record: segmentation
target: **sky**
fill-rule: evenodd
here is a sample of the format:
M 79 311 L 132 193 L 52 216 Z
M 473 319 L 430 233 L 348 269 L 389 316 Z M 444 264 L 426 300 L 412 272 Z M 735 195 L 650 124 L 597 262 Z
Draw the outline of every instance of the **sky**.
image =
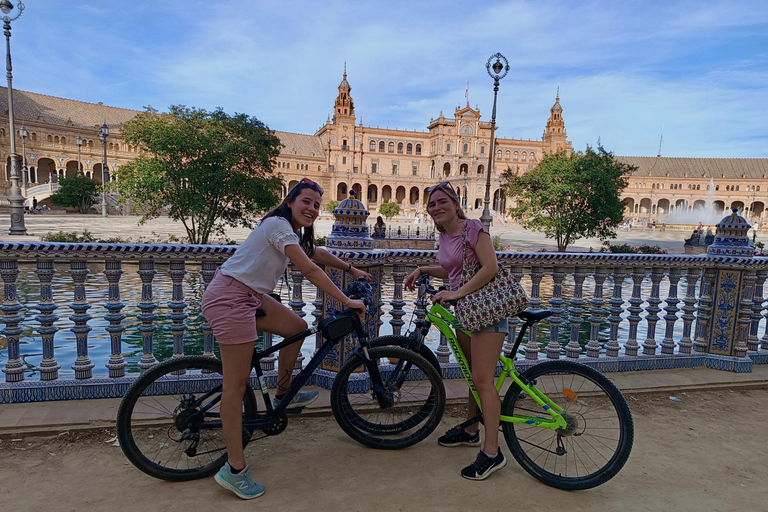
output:
M 31 92 L 137 110 L 149 106 L 164 111 L 176 104 L 254 116 L 276 130 L 312 134 L 331 116 L 345 64 L 358 119 L 363 125 L 425 131 L 431 119 L 469 104 L 479 109 L 483 120 L 490 121 L 493 104 L 493 83 L 484 66 L 491 55 L 500 53 L 508 59 L 511 69 L 499 86 L 496 117 L 498 137 L 540 140 L 558 89 L 568 137 L 579 151 L 600 141 L 606 150 L 625 156 L 656 156 L 678 157 L 766 158 L 768 149 L 768 2 L 728 0 L 558 1 L 374 1 L 232 0 L 213 2 L 171 0 L 95 1 L 28 0 L 20 17 L 12 22 L 13 87 Z

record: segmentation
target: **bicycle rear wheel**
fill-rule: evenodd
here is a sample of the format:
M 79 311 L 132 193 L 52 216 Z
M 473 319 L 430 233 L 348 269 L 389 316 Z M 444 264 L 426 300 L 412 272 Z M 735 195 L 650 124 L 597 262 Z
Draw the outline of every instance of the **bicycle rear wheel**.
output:
M 381 403 L 374 390 L 379 387 L 379 382 L 374 382 L 362 357 L 355 355 L 342 366 L 334 382 L 331 392 L 331 406 L 336 420 L 348 435 L 365 446 L 381 449 L 399 449 L 418 443 L 431 434 L 440 422 L 445 408 L 445 390 L 441 377 L 432 364 L 415 352 L 393 345 L 368 349 L 369 357 L 379 367 L 381 394 L 385 403 Z
M 183 481 L 212 476 L 226 461 L 226 452 L 219 413 L 219 402 L 221 398 L 222 366 L 218 359 L 202 356 L 182 356 L 159 364 L 137 379 L 127 392 L 120 405 L 117 417 L 117 431 L 120 445 L 126 457 L 140 470 L 156 478 L 172 481 Z M 257 412 L 257 405 L 252 389 L 248 384 L 243 401 L 244 420 L 255 419 Z M 243 448 L 249 442 L 251 432 L 243 430 Z
M 521 423 L 503 422 L 502 428 L 506 442 L 513 456 L 528 473 L 548 485 L 565 490 L 589 489 L 607 481 L 617 474 L 629 457 L 632 448 L 634 432 L 631 413 L 622 394 L 608 378 L 594 369 L 572 361 L 549 361 L 535 365 L 522 374 L 522 380 L 533 386 L 565 410 L 563 415 L 567 422 L 567 428 L 554 430 Z M 521 415 L 549 417 L 548 413 L 514 383 L 507 392 L 502 405 L 501 414 L 505 416 Z

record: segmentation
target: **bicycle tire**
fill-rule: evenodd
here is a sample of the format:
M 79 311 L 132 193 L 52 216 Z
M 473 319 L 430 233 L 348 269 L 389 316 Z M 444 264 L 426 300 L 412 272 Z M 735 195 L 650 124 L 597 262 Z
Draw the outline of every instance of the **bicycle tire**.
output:
M 340 369 L 331 390 L 331 405 L 336 421 L 351 438 L 368 447 L 379 449 L 399 449 L 414 445 L 429 436 L 439 424 L 445 409 L 446 394 L 442 379 L 432 364 L 415 352 L 396 346 L 382 346 L 368 349 L 369 356 L 379 367 L 384 395 L 391 402 L 382 409 L 373 391 L 374 384 L 362 356 L 355 354 Z M 402 379 L 403 372 L 407 372 L 407 377 Z M 394 364 L 389 360 L 397 360 Z
M 532 383 L 565 411 L 568 427 L 556 431 L 522 423 L 502 422 L 502 429 L 505 440 L 513 456 L 528 473 L 545 484 L 564 490 L 579 490 L 593 488 L 606 482 L 616 475 L 627 461 L 633 445 L 634 431 L 632 415 L 622 394 L 610 380 L 601 373 L 585 365 L 570 361 L 548 361 L 537 364 L 521 374 L 523 382 Z M 548 413 L 520 388 L 517 383 L 512 383 L 502 403 L 501 414 L 505 416 L 520 414 L 549 417 Z M 559 445 L 564 449 L 564 453 L 557 454 Z
M 189 416 L 197 410 L 198 402 L 204 399 L 203 405 L 219 399 L 221 392 L 221 379 L 222 365 L 218 359 L 204 356 L 182 356 L 163 362 L 150 369 L 133 383 L 126 393 L 119 407 L 117 417 L 117 433 L 121 449 L 132 464 L 148 475 L 168 481 L 185 481 L 211 476 L 223 466 L 227 459 L 221 428 L 203 428 L 206 422 L 221 422 L 215 405 L 201 420 Z M 244 420 L 255 419 L 257 412 L 257 403 L 251 386 L 247 385 L 243 401 Z M 243 430 L 243 449 L 248 444 L 251 432 Z M 188 429 L 197 440 L 182 437 L 182 433 Z
M 399 346 L 416 352 L 423 357 L 435 367 L 438 373 L 442 375 L 442 370 L 435 354 L 428 346 L 420 342 L 416 348 L 416 340 L 411 337 L 400 335 L 384 335 L 371 340 L 369 344 L 371 347 L 386 346 Z

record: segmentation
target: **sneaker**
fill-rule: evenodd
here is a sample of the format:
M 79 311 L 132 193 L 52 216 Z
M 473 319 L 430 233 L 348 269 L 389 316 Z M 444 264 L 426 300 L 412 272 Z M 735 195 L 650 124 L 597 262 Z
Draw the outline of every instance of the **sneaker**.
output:
M 301 408 L 306 406 L 314 402 L 319 396 L 319 392 L 315 390 L 309 391 L 299 391 L 294 397 L 289 404 L 287 408 L 290 409 Z M 278 407 L 282 400 L 275 397 L 273 399 L 273 407 L 276 408 Z
M 261 484 L 255 483 L 251 480 L 248 467 L 243 473 L 237 474 L 232 474 L 230 464 L 226 463 L 214 477 L 216 482 L 224 488 L 231 491 L 240 498 L 245 499 L 254 499 L 264 494 L 265 490 L 265 486 Z
M 499 449 L 496 457 L 490 457 L 481 450 L 478 455 L 474 463 L 461 470 L 461 475 L 465 478 L 472 480 L 484 480 L 493 473 L 506 465 L 507 461 Z
M 440 445 L 448 447 L 461 446 L 459 445 L 476 446 L 480 445 L 480 439 L 479 432 L 469 433 L 460 426 L 456 426 L 446 432 L 443 436 L 439 437 L 438 441 Z

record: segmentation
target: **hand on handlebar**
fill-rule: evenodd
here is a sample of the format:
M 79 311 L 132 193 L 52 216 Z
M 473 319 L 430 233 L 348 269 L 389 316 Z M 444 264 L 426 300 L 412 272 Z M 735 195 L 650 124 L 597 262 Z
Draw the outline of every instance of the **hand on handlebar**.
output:
M 364 300 L 351 300 L 344 306 L 348 309 L 354 309 L 361 318 L 364 318 L 366 310 L 366 306 Z
M 440 304 L 444 304 L 449 301 L 454 301 L 462 297 L 455 292 L 456 291 L 442 290 L 437 293 L 431 299 L 433 303 L 439 302 Z

